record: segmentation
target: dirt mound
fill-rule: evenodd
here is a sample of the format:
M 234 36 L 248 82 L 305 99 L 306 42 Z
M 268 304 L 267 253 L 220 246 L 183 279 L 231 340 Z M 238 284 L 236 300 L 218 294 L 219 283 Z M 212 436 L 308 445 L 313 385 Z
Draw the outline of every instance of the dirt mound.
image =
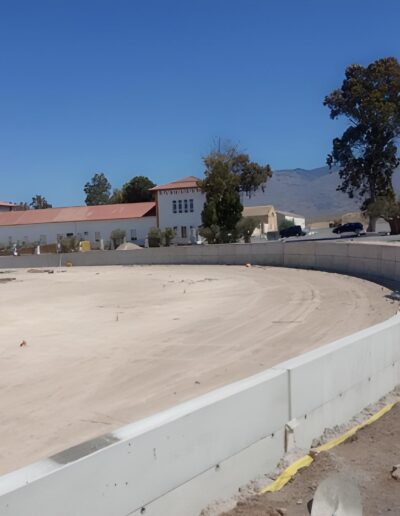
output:
M 133 243 L 127 242 L 122 244 L 117 247 L 117 250 L 121 250 L 125 251 L 130 250 L 140 250 L 143 248 L 138 245 Z

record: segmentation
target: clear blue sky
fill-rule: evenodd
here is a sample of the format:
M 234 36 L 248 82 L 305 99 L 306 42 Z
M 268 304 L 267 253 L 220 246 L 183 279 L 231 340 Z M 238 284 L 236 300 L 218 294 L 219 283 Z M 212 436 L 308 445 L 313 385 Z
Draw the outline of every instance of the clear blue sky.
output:
M 104 171 L 115 188 L 134 175 L 145 174 L 158 183 L 202 172 L 201 156 L 208 151 L 214 138 L 219 137 L 237 142 L 257 161 L 270 163 L 273 169 L 302 167 L 311 168 L 323 165 L 333 137 L 343 128 L 343 123 L 330 121 L 327 109 L 322 106 L 323 97 L 342 82 L 345 66 L 355 62 L 363 64 L 390 55 L 400 58 L 400 0 L 162 0 L 38 0 L 34 1 L 4 0 L 0 2 L 0 200 L 29 201 L 33 194 L 42 194 L 55 205 L 82 204 L 84 198 L 83 185 L 96 171 Z

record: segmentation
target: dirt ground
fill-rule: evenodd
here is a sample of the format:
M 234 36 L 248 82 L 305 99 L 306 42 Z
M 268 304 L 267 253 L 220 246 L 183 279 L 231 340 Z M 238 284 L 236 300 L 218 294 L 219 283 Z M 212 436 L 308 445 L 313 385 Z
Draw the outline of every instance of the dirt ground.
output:
M 393 409 L 372 425 L 362 429 L 354 436 L 341 445 L 317 456 L 314 462 L 307 468 L 302 470 L 279 492 L 255 496 L 245 501 L 238 502 L 237 507 L 229 512 L 225 512 L 222 516 L 305 516 L 310 514 L 307 505 L 313 497 L 319 483 L 330 475 L 339 472 L 344 474 L 352 479 L 360 489 L 363 508 L 363 516 L 400 515 L 400 480 L 395 480 L 391 475 L 392 467 L 400 462 L 400 406 L 398 403 Z
M 389 292 L 378 285 L 361 280 L 328 273 L 275 268 L 219 266 L 137 266 L 133 267 L 71 268 L 56 271 L 52 274 L 36 274 L 21 270 L 0 273 L 0 279 L 15 278 L 14 282 L 0 282 L 0 444 L 0 473 L 5 473 L 225 384 L 264 370 L 286 359 L 386 319 L 396 312 L 398 305 L 384 297 Z

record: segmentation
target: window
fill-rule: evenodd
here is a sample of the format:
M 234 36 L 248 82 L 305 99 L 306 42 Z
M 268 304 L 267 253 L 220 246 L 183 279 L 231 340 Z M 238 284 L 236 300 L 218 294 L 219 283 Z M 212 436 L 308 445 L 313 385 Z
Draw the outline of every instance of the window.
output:
M 84 235 L 85 238 L 89 236 L 89 234 L 87 230 L 86 232 L 85 230 Z
M 57 234 L 57 242 L 60 242 L 63 236 L 61 235 L 63 234 Z
M 188 213 L 188 202 L 186 198 L 184 201 L 184 212 L 187 213 Z
M 101 237 L 101 236 L 100 232 L 95 232 L 95 239 L 96 241 L 100 241 Z
M 194 211 L 194 200 L 192 199 L 189 200 L 190 212 L 193 213 Z
M 179 200 L 178 203 L 178 207 L 179 213 L 182 213 L 182 200 Z
M 40 235 L 40 243 L 41 245 L 45 245 L 47 242 L 47 240 L 46 235 Z
M 174 200 L 172 202 L 172 209 L 174 214 L 178 213 L 177 212 L 177 202 L 178 201 Z
M 66 236 L 68 237 L 72 237 L 75 235 L 72 233 L 67 233 Z
M 182 226 L 181 229 L 181 237 L 183 238 L 187 238 L 187 230 L 186 226 Z
M 175 233 L 176 234 L 177 234 L 178 228 L 177 226 L 174 226 L 173 229 Z
M 136 229 L 131 229 L 131 241 L 136 241 L 137 239 L 137 233 Z

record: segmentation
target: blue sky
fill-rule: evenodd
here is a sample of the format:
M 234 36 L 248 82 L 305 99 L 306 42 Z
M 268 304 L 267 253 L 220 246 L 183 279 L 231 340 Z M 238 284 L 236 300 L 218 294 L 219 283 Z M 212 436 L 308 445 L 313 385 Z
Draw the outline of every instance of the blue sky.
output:
M 323 165 L 333 137 L 343 129 L 343 122 L 332 122 L 322 102 L 325 95 L 342 83 L 345 66 L 355 62 L 364 64 L 389 55 L 400 57 L 400 2 L 396 0 L 228 0 L 94 0 L 59 0 L 37 1 L 0 0 L 0 200 L 29 201 L 34 194 L 42 194 L 55 205 L 82 204 L 84 199 L 83 184 L 99 171 L 103 171 L 116 188 L 134 175 L 147 175 L 157 184 L 187 175 L 202 175 L 201 157 L 209 150 L 213 140 L 218 137 L 236 142 L 256 160 L 278 169 L 299 167 L 312 168 Z

